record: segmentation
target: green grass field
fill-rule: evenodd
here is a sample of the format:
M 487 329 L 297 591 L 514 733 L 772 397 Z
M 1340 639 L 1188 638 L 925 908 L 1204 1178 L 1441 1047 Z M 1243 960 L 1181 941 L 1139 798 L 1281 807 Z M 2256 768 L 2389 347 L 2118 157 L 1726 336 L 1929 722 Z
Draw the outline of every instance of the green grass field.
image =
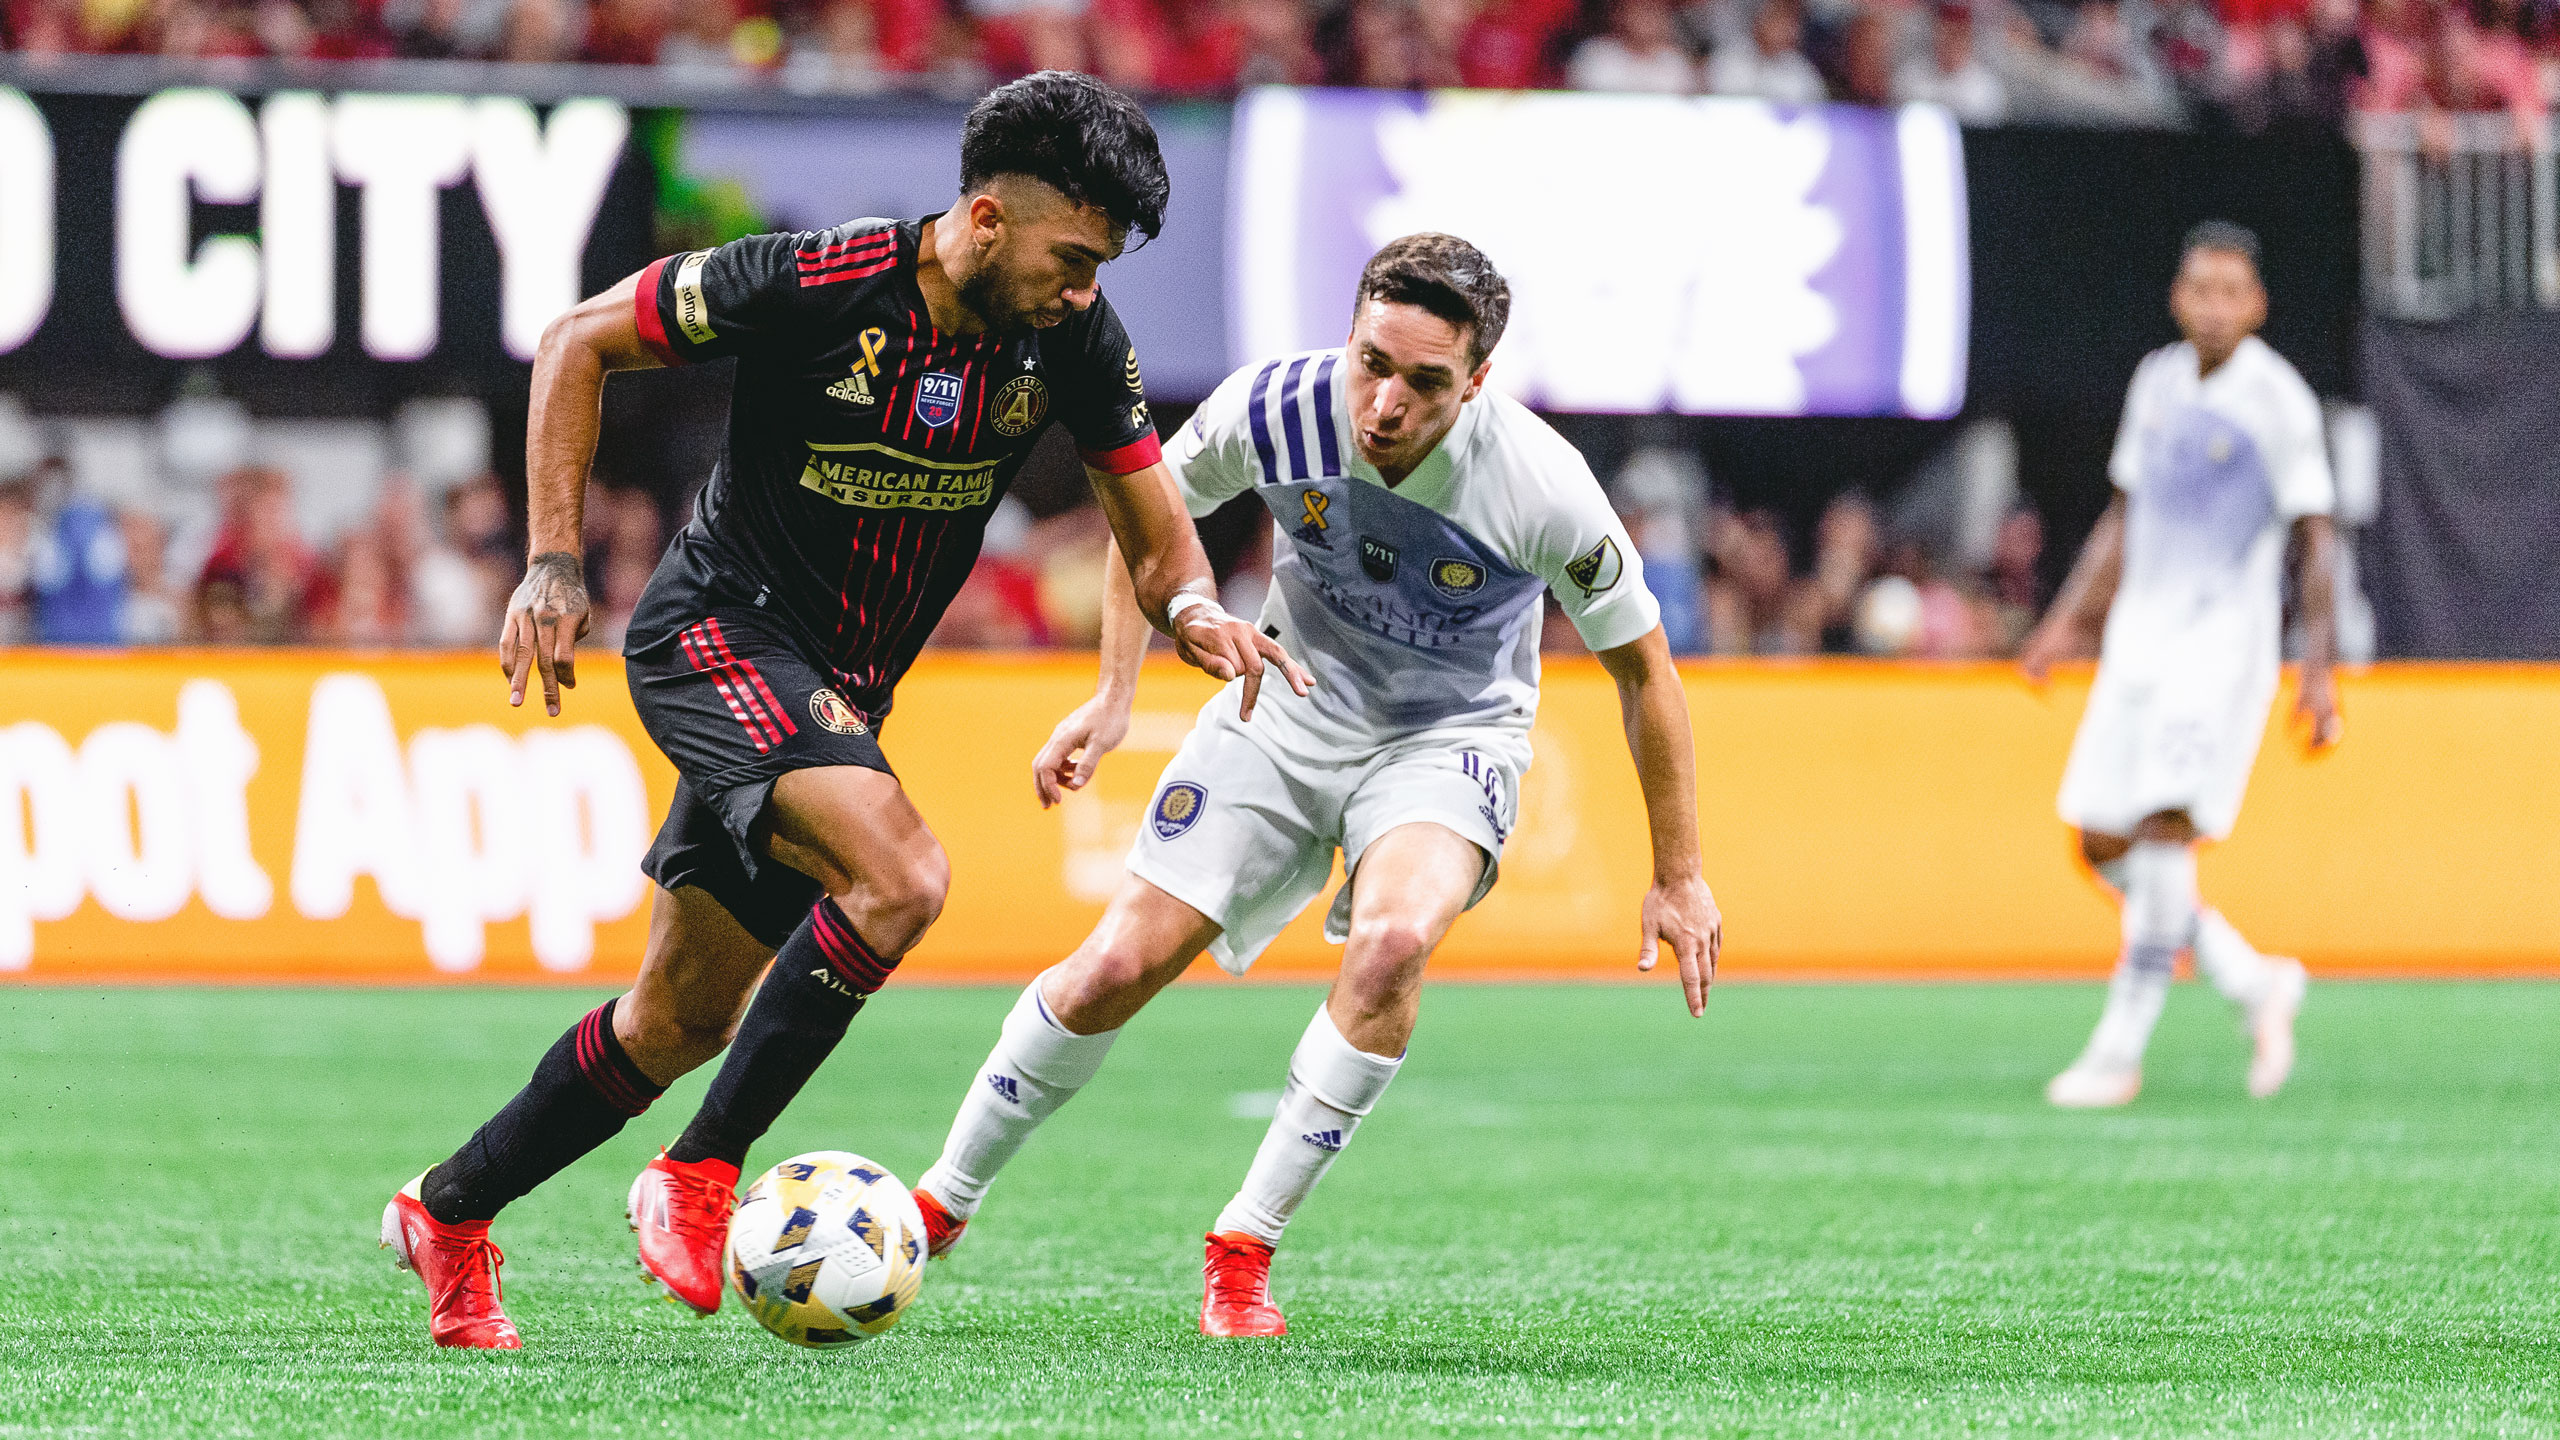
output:
M 2095 987 L 1728 987 L 1694 1024 L 1667 988 L 1442 988 L 1428 997 L 1414 1059 L 1291 1233 L 1275 1281 L 1295 1333 L 1280 1343 L 1206 1342 L 1195 1333 L 1199 1239 L 1260 1137 L 1249 1093 L 1272 1090 L 1316 992 L 1218 985 L 1177 989 L 1135 1025 L 1096 1084 L 1037 1139 L 896 1333 L 857 1351 L 812 1355 L 773 1342 L 734 1308 L 697 1322 L 639 1284 L 619 1207 L 631 1173 L 686 1117 L 708 1072 L 498 1223 L 521 1354 L 438 1353 L 424 1338 L 422 1290 L 373 1246 L 383 1199 L 501 1101 L 590 997 L 526 991 L 0 991 L 0 1434 L 57 1436 L 1688 1435 L 2560 1435 L 2560 985 L 2328 985 L 2314 989 L 2295 1087 L 2270 1104 L 2241 1096 L 2245 1045 L 2210 992 L 2179 987 L 2138 1105 L 2107 1116 L 2049 1112 L 2038 1091 L 2094 1018 Z M 1012 993 L 911 988 L 880 999 L 753 1163 L 825 1146 L 862 1150 L 912 1178 L 927 1162 Z

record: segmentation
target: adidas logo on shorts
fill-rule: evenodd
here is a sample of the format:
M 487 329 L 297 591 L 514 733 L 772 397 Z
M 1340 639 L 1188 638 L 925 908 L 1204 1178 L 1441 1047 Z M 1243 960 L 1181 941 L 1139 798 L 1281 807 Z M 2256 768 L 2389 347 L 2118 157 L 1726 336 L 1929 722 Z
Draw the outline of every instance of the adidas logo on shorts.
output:
M 986 1078 L 989 1086 L 1008 1103 L 1019 1105 L 1018 1083 L 1014 1077 L 999 1073 L 989 1073 Z
M 1330 1152 L 1338 1152 L 1343 1148 L 1344 1140 L 1343 1132 L 1337 1128 L 1323 1131 L 1301 1134 L 1302 1141 L 1323 1150 Z

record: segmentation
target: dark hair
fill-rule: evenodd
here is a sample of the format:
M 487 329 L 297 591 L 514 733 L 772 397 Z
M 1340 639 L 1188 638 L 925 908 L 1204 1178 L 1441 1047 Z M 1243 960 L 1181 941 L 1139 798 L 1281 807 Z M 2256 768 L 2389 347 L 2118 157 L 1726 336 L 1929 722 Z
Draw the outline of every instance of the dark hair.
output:
M 961 193 L 974 195 L 999 176 L 1016 175 L 1046 183 L 1074 203 L 1095 207 L 1123 230 L 1159 235 L 1171 191 L 1157 137 L 1143 110 L 1127 97 L 1087 75 L 1053 70 L 1032 74 L 991 91 L 972 108 L 963 124 Z
M 2180 257 L 2182 266 L 2187 257 L 2200 250 L 2208 250 L 2239 254 L 2249 261 L 2253 271 L 2260 268 L 2261 247 L 2257 235 L 2250 229 L 2229 221 L 2214 219 L 2201 222 L 2188 231 L 2182 243 Z
M 1507 325 L 1511 297 L 1507 282 L 1482 252 L 1465 240 L 1444 233 L 1424 232 L 1391 241 L 1373 255 L 1362 270 L 1355 296 L 1355 309 L 1372 300 L 1413 305 L 1455 326 L 1469 329 L 1472 362 L 1480 366 L 1498 343 Z

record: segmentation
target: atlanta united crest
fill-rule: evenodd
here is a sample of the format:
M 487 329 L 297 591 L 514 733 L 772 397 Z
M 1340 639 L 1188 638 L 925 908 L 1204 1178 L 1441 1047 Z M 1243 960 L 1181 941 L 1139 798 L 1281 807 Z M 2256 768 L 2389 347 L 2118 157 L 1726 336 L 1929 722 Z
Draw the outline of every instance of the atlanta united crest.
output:
M 1152 830 L 1160 840 L 1171 840 L 1183 834 L 1195 824 L 1205 807 L 1205 790 L 1200 785 L 1186 781 L 1178 781 L 1167 785 L 1160 793 L 1150 816 Z
M 1009 380 L 998 390 L 992 406 L 991 424 L 998 433 L 1009 438 L 1019 437 L 1036 428 L 1045 417 L 1049 404 L 1046 386 L 1037 375 L 1024 374 Z
M 963 383 L 960 377 L 946 372 L 930 372 L 920 377 L 912 406 L 915 417 L 930 428 L 939 428 L 950 424 L 957 418 L 962 404 Z
M 822 688 L 812 693 L 809 706 L 813 720 L 823 728 L 838 734 L 859 735 L 867 733 L 867 726 L 849 704 L 834 689 Z

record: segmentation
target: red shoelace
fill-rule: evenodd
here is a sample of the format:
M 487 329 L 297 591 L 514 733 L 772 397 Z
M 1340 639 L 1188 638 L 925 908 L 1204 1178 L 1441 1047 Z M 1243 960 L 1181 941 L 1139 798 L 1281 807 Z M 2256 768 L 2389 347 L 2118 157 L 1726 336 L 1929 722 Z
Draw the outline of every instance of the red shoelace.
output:
M 456 1309 L 456 1300 L 472 1300 L 478 1302 L 470 1307 L 470 1314 L 484 1317 L 499 1308 L 498 1270 L 503 1264 L 503 1251 L 483 1233 L 472 1237 L 432 1236 L 429 1242 L 437 1248 L 445 1272 L 452 1280 L 438 1307 L 442 1312 Z
M 1214 1301 L 1220 1305 L 1266 1306 L 1270 1304 L 1268 1252 L 1255 1247 L 1213 1238 L 1207 1270 L 1208 1286 Z

